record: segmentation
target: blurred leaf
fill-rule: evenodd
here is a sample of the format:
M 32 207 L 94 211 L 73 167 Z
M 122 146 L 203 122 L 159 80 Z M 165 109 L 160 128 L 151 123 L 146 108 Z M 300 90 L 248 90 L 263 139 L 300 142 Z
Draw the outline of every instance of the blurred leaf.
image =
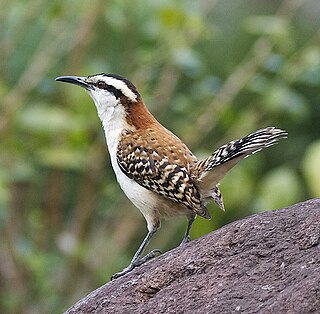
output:
M 284 113 L 288 114 L 289 118 L 300 120 L 308 116 L 309 112 L 307 105 L 306 100 L 303 96 L 290 87 L 280 83 L 276 83 L 269 88 L 266 93 L 265 97 L 265 101 L 266 109 L 273 113 L 279 114 Z
M 175 49 L 173 53 L 173 60 L 176 65 L 185 73 L 191 76 L 196 75 L 200 73 L 202 69 L 201 70 L 202 65 L 199 59 L 193 51 L 189 49 Z
M 274 15 L 268 16 L 251 16 L 245 20 L 245 27 L 248 32 L 256 35 L 268 37 L 272 42 L 281 52 L 286 54 L 294 49 L 295 43 L 291 35 L 291 31 L 292 27 L 289 20 L 286 16 Z
M 41 103 L 38 103 L 26 108 L 20 112 L 17 118 L 20 125 L 23 129 L 33 132 L 50 133 L 57 133 L 69 131 L 77 131 L 83 129 L 84 126 L 81 120 L 74 117 L 66 110 L 52 105 L 50 108 L 48 105 Z
M 308 147 L 303 160 L 302 161 L 302 168 L 304 176 L 309 187 L 312 195 L 314 197 L 320 197 L 320 140 L 314 142 Z
M 197 81 L 193 90 L 195 95 L 195 97 L 197 97 L 201 99 L 204 97 L 213 97 L 218 91 L 221 87 L 221 79 L 215 76 L 208 76 L 203 79 L 204 80 L 199 80 L 198 84 Z
M 271 72 L 277 73 L 281 71 L 282 67 L 283 67 L 284 61 L 282 56 L 278 54 L 270 54 L 270 55 L 266 60 L 265 64 L 264 65 L 266 69 L 267 70 Z
M 302 193 L 303 190 L 298 176 L 293 169 L 285 167 L 281 167 L 273 170 L 268 173 L 261 181 L 260 185 L 259 192 L 256 204 L 256 208 L 260 211 L 276 209 L 293 204 L 301 199 Z
M 119 5 L 112 5 L 114 6 L 109 6 L 108 10 L 105 11 L 105 17 L 108 22 L 110 26 L 120 31 L 124 29 L 127 22 L 126 13 L 123 9 L 123 6 Z
M 52 147 L 45 149 L 41 149 L 38 153 L 38 157 L 41 163 L 46 166 L 50 167 L 63 169 L 82 170 L 86 162 L 86 155 L 81 151 L 77 151 L 68 147 L 58 146 L 60 147 Z
M 284 37 L 288 35 L 289 29 L 289 23 L 286 17 L 270 15 L 271 16 L 252 16 L 246 19 L 245 26 L 248 32 L 259 35 L 267 34 L 276 36 L 280 37 Z
M 319 65 L 312 68 L 309 68 L 303 71 L 297 80 L 307 85 L 320 85 L 320 65 Z
M 283 71 L 283 76 L 290 81 L 295 82 L 301 82 L 308 85 L 316 85 L 320 84 L 320 47 L 312 45 L 303 50 L 301 54 L 298 58 L 294 58 L 292 61 L 287 63 Z
M 177 28 L 183 26 L 187 19 L 185 12 L 176 6 L 177 7 L 172 6 L 168 7 L 162 8 L 160 12 L 160 18 L 163 26 L 171 29 L 173 28 Z
M 252 80 L 249 82 L 248 86 L 249 90 L 264 95 L 266 92 L 270 87 L 272 83 L 269 78 L 268 78 L 264 75 L 260 73 L 258 73 L 258 74 L 254 76 Z
M 12 167 L 11 169 L 10 167 L 10 182 L 29 182 L 33 178 L 36 173 L 35 170 L 34 165 L 31 164 L 29 160 L 26 160 L 22 158 L 17 158 L 14 163 Z
M 320 50 L 319 46 L 313 46 L 313 45 L 306 48 L 303 52 L 300 59 L 301 59 L 301 63 L 303 63 L 306 67 L 310 67 L 319 66 L 320 64 Z
M 10 190 L 7 184 L 7 180 L 6 175 L 5 176 L 2 170 L 0 173 L 0 227 L 2 227 L 4 222 L 7 215 L 7 206 L 6 206 L 10 199 Z
M 301 57 L 303 66 L 301 71 L 301 75 L 298 76 L 297 80 L 304 83 L 308 85 L 320 85 L 320 50 L 319 46 L 310 46 L 312 47 L 308 47 Z

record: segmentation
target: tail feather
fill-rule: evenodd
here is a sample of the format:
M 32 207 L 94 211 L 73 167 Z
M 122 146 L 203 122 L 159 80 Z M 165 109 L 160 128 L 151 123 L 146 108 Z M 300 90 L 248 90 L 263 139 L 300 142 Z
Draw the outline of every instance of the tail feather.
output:
M 211 196 L 212 198 L 222 211 L 225 211 L 224 203 L 223 202 L 223 198 L 221 193 L 218 187 L 219 186 L 215 186 L 212 188 L 212 192 Z
M 216 198 L 211 194 L 215 187 L 230 169 L 234 167 L 239 161 L 263 149 L 271 146 L 277 143 L 281 139 L 287 137 L 287 132 L 283 130 L 272 127 L 267 127 L 250 134 L 241 139 L 229 142 L 229 143 L 222 146 L 206 159 L 202 161 L 199 161 L 195 168 L 195 172 L 197 173 L 197 177 L 198 185 L 202 195 L 205 197 L 210 197 Z
M 204 204 L 201 208 L 197 209 L 196 213 L 197 215 L 202 217 L 206 219 L 211 219 L 211 216 L 208 210 Z

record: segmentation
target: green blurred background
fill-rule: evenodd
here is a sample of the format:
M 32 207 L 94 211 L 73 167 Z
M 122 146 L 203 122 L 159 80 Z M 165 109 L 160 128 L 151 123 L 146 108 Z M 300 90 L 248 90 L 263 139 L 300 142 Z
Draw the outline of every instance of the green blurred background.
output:
M 149 108 L 160 121 L 185 141 L 198 157 L 206 157 L 220 145 L 266 126 L 277 126 L 289 131 L 289 139 L 243 161 L 222 181 L 221 188 L 225 198 L 226 213 L 219 211 L 213 203 L 208 206 L 214 219 L 207 221 L 198 217 L 191 234 L 195 239 L 232 221 L 257 212 L 279 208 L 320 195 L 320 0 L 255 1 L 213 0 L 163 1 L 157 0 L 125 1 L 33 0 L 0 0 L 0 105 L 0 313 L 59 313 L 109 279 L 112 274 L 126 266 L 146 232 L 146 225 L 142 216 L 126 198 L 117 183 L 112 171 L 101 125 L 91 99 L 81 88 L 55 83 L 54 78 L 60 75 L 86 75 L 104 72 L 122 74 L 135 83 Z M 179 218 L 164 222 L 149 249 L 157 247 L 165 251 L 174 247 L 181 241 L 186 225 L 186 219 Z

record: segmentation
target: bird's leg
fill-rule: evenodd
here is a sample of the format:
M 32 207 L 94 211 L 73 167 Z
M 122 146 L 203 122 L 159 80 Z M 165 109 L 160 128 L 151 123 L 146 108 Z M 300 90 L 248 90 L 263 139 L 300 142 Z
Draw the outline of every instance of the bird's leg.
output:
M 126 274 L 132 270 L 136 267 L 140 265 L 153 258 L 159 254 L 161 254 L 161 250 L 155 249 L 150 252 L 145 256 L 141 257 L 145 249 L 151 240 L 152 236 L 153 236 L 157 229 L 154 229 L 149 231 L 134 255 L 129 265 L 120 272 L 114 274 L 111 278 L 112 280 L 122 276 Z
M 190 241 L 191 241 L 190 232 L 192 225 L 196 217 L 195 213 L 194 215 L 189 216 L 188 219 L 188 223 L 186 231 L 183 239 L 181 243 L 180 242 L 180 246 L 181 246 Z

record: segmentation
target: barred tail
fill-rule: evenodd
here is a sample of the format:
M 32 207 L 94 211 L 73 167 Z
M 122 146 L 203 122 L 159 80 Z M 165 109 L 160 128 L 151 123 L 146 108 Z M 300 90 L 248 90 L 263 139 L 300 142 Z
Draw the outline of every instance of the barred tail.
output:
M 229 142 L 229 143 L 222 146 L 206 159 L 198 163 L 195 169 L 198 179 L 198 185 L 202 193 L 205 197 L 209 197 L 210 192 L 219 181 L 223 178 L 225 174 L 241 160 L 263 149 L 276 144 L 279 140 L 287 137 L 287 132 L 283 130 L 272 127 L 267 127 L 250 134 L 241 139 Z

